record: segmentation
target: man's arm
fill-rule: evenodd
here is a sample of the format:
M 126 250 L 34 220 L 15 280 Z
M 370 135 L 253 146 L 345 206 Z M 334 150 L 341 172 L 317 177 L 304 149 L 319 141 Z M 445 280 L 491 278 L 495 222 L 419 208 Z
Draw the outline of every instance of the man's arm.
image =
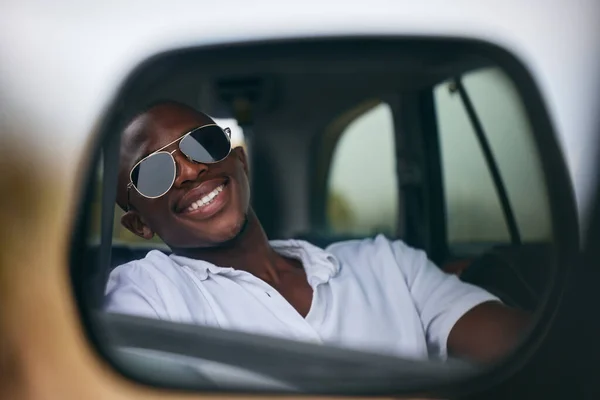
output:
M 498 297 L 479 287 L 460 281 L 457 276 L 443 272 L 429 260 L 424 252 L 411 248 L 400 241 L 394 241 L 392 247 L 399 267 L 403 273 L 424 329 L 430 355 L 444 358 L 448 355 L 468 359 L 477 362 L 490 362 L 504 356 L 512 350 L 526 331 L 527 324 L 530 320 L 528 313 L 512 309 L 503 305 Z
M 508 307 L 499 302 L 491 301 L 477 305 L 463 315 L 456 323 L 450 332 L 447 344 L 449 355 L 485 363 L 496 361 L 510 353 L 524 336 L 531 321 L 530 313 Z

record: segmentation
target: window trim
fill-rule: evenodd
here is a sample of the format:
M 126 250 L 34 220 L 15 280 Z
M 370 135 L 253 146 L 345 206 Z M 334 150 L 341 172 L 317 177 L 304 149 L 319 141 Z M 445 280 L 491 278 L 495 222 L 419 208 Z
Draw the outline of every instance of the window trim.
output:
M 447 220 L 444 193 L 444 186 L 439 133 L 435 101 L 433 87 L 419 92 L 418 97 L 419 115 L 421 119 L 421 124 L 424 152 L 423 166 L 425 179 L 423 183 L 426 201 L 427 220 L 429 227 L 429 244 L 428 253 L 430 257 L 437 265 L 441 266 L 449 251 L 447 236 Z M 436 229 L 432 229 L 432 224 L 436 224 Z

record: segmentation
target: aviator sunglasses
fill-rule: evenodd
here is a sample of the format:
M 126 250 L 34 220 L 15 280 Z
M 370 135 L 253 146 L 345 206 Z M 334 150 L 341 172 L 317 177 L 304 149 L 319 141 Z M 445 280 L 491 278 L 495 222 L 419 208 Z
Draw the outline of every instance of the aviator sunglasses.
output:
M 176 179 L 176 164 L 173 154 L 177 149 L 170 151 L 163 150 L 178 142 L 178 149 L 191 161 L 204 164 L 213 164 L 224 160 L 229 154 L 231 150 L 231 132 L 229 128 L 223 129 L 215 124 L 211 124 L 195 128 L 182 136 L 145 157 L 135 164 L 130 173 L 130 181 L 127 186 L 127 208 L 129 208 L 129 194 L 132 187 L 141 195 L 150 199 L 161 197 L 171 189 Z

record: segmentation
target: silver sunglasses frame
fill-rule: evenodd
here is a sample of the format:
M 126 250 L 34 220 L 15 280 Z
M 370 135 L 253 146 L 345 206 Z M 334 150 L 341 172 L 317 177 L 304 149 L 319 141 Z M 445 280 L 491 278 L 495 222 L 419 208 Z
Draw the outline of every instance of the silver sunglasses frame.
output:
M 203 162 L 201 163 L 207 165 L 219 163 L 230 155 L 232 149 L 231 142 L 231 131 L 229 127 L 222 128 L 216 124 L 209 124 L 194 128 L 177 139 L 149 154 L 137 162 L 131 169 L 129 175 L 129 182 L 127 185 L 127 212 L 130 208 L 130 189 L 134 188 L 138 194 L 148 199 L 155 199 L 164 196 L 172 187 L 175 181 L 177 174 L 176 162 L 172 154 L 182 150 L 178 147 L 170 152 L 163 150 L 175 143 L 180 142 L 193 133 L 204 128 L 216 126 L 221 129 L 227 138 L 230 144 L 228 153 L 220 160 L 213 162 Z M 158 196 L 148 196 L 140 192 L 133 182 L 133 172 L 137 166 L 149 158 L 159 153 L 164 153 L 169 155 L 173 164 L 173 168 L 174 172 L 172 180 L 167 190 Z M 182 152 L 185 157 L 192 162 L 199 163 L 188 156 Z

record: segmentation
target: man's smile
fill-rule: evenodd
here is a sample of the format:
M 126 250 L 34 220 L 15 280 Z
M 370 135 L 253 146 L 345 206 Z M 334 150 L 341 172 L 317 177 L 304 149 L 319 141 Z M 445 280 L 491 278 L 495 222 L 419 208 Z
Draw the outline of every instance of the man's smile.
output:
M 190 212 L 202 207 L 203 207 L 213 202 L 214 199 L 221 193 L 224 188 L 225 184 L 224 184 L 219 185 L 219 186 L 202 198 L 193 203 L 188 208 L 186 211 Z
M 216 178 L 202 183 L 202 184 L 186 193 L 177 203 L 176 211 L 187 216 L 197 216 L 203 219 L 211 216 L 221 209 L 227 201 L 229 196 L 229 184 L 230 182 L 228 178 Z

